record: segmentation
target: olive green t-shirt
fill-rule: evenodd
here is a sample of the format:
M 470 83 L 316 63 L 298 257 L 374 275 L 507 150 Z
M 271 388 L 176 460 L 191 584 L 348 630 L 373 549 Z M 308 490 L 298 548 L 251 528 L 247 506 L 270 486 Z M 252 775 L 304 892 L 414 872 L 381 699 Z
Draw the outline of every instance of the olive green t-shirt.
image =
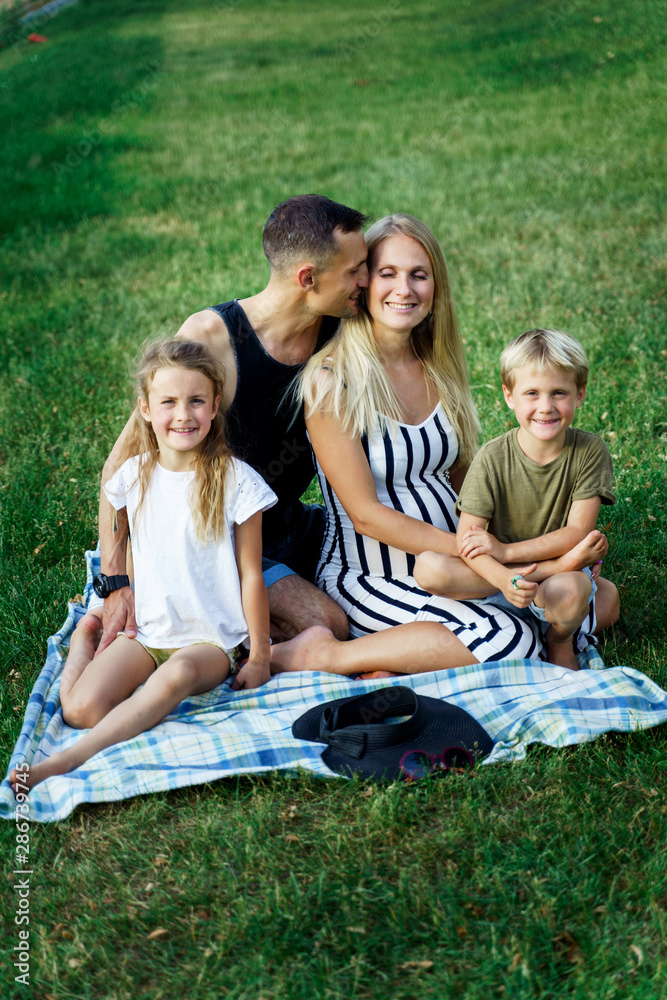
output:
M 466 512 L 489 522 L 488 529 L 501 543 L 512 543 L 539 537 L 566 525 L 572 501 L 599 496 L 604 504 L 614 504 L 615 496 L 612 489 L 613 469 L 611 457 L 604 441 L 597 435 L 569 426 L 561 453 L 551 462 L 542 466 L 530 460 L 519 447 L 516 428 L 484 445 L 473 459 L 456 504 L 456 513 Z

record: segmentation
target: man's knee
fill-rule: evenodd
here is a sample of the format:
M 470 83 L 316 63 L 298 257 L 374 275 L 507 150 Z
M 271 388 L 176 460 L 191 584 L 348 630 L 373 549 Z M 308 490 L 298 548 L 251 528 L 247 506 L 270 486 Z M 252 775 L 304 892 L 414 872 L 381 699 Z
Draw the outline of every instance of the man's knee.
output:
M 268 588 L 269 607 L 272 620 L 276 623 L 286 636 L 290 638 L 315 625 L 322 625 L 330 629 L 338 640 L 346 639 L 349 634 L 349 624 L 344 610 L 326 594 L 308 581 L 294 574 L 290 574 L 277 581 Z

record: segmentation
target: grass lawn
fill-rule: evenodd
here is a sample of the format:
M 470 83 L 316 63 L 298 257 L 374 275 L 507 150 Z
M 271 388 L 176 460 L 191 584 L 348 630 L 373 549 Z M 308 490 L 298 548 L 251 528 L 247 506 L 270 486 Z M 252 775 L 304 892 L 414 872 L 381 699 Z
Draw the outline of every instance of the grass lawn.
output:
M 129 410 L 128 362 L 145 336 L 174 330 L 194 310 L 260 289 L 268 276 L 259 236 L 270 209 L 291 194 L 318 191 L 379 217 L 400 209 L 428 221 L 446 250 L 485 439 L 513 424 L 500 393 L 497 358 L 508 339 L 532 325 L 564 328 L 580 338 L 591 356 L 592 375 L 578 424 L 605 437 L 614 457 L 618 503 L 601 516 L 611 542 L 604 571 L 620 588 L 623 618 L 601 645 L 607 665 L 629 664 L 666 687 L 666 513 L 667 411 L 663 205 L 664 65 L 659 2 L 555 0 L 553 4 L 411 0 L 315 5 L 299 0 L 82 0 L 38 28 L 49 42 L 34 45 L 19 37 L 1 51 L 0 360 L 0 632 L 3 648 L 0 741 L 7 761 L 50 635 L 64 620 L 67 599 L 83 589 L 83 551 L 95 544 L 99 470 Z M 1 996 L 67 1000 L 170 1000 L 183 997 L 240 1000 L 423 1000 L 656 1000 L 667 995 L 666 731 L 660 729 L 560 751 L 534 747 L 524 763 L 481 768 L 475 778 L 386 787 L 276 775 L 235 780 L 114 805 L 81 808 L 66 823 L 31 827 L 31 987 L 14 982 L 13 823 L 0 826 L 7 884 Z

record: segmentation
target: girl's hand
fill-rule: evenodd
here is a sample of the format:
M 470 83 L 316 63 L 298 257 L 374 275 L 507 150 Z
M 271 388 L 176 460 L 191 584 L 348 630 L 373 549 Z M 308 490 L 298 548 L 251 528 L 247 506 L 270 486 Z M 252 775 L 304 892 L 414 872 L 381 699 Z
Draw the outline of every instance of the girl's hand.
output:
M 471 559 L 483 554 L 492 556 L 496 561 L 504 564 L 506 560 L 506 546 L 498 541 L 493 535 L 479 526 L 475 525 L 462 535 L 459 544 L 459 552 L 461 556 Z
M 270 678 L 270 665 L 268 660 L 253 660 L 251 656 L 243 665 L 235 677 L 231 688 L 236 691 L 246 689 L 253 689 L 264 685 Z
M 506 583 L 502 586 L 502 591 L 505 597 L 517 608 L 526 608 L 531 604 L 535 597 L 538 587 L 538 583 L 525 580 L 522 576 L 515 571 L 509 571 L 507 577 Z M 528 569 L 532 572 L 536 567 L 535 563 Z

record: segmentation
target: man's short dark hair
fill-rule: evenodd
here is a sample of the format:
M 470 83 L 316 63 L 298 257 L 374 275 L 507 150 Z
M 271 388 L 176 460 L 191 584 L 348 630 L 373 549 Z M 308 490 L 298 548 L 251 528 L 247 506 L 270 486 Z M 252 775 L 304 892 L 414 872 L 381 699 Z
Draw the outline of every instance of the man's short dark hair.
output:
M 292 197 L 276 207 L 268 219 L 263 232 L 263 249 L 273 270 L 280 271 L 308 259 L 319 268 L 326 269 L 332 262 L 339 250 L 335 240 L 334 230 L 348 233 L 360 230 L 369 217 L 353 209 L 333 201 L 325 196 L 312 194 Z

